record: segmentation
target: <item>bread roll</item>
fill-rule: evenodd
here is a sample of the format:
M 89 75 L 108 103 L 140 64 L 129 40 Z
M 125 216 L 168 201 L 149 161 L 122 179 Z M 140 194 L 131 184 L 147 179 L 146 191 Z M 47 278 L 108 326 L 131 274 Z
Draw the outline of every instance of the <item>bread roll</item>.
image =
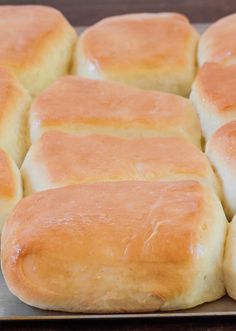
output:
M 21 169 L 24 182 L 25 195 L 33 193 L 32 192 L 79 183 L 89 183 L 105 181 L 134 180 L 170 180 L 195 179 L 205 183 L 214 190 L 219 193 L 219 186 L 207 158 L 198 148 L 181 138 L 164 138 L 158 137 L 154 138 L 128 139 L 98 135 L 91 135 L 82 137 L 55 131 L 51 131 L 43 134 L 39 140 L 33 144 L 27 154 Z
M 236 37 L 235 39 L 236 31 L 236 13 L 228 16 L 224 17 L 217 21 L 208 28 L 203 34 L 200 39 L 198 51 L 198 61 L 200 65 L 202 65 L 207 62 L 216 62 L 221 64 L 226 65 L 236 64 Z
M 236 121 L 232 121 L 218 129 L 208 142 L 206 146 L 206 152 L 208 156 L 215 168 L 217 172 L 222 184 L 223 198 L 223 203 L 225 207 L 226 212 L 229 218 L 232 218 L 235 213 L 236 215 Z
M 94 134 L 101 134 L 133 138 L 160 136 L 176 136 L 183 137 L 200 147 L 200 127 L 197 116 L 189 100 L 182 97 L 161 92 L 145 91 L 120 85 L 116 83 L 79 78 L 71 76 L 67 76 L 59 79 L 48 89 L 39 96 L 33 104 L 30 113 L 30 121 L 31 141 L 33 142 L 41 136 L 43 132 L 54 129 L 62 131 L 81 135 Z
M 8 68 L 13 71 L 19 79 L 28 90 L 32 96 L 34 96 L 51 84 L 56 78 L 67 73 L 69 68 L 69 63 L 71 59 L 73 47 L 76 41 L 76 34 L 74 30 L 60 12 L 50 7 L 42 6 L 24 5 L 26 6 L 0 6 L 0 65 Z
M 198 34 L 190 24 L 187 18 L 182 15 L 175 13 L 146 14 L 132 14 L 112 17 L 104 19 L 93 26 L 88 28 L 79 38 L 75 54 L 73 70 L 74 73 L 84 77 L 102 80 L 105 79 L 117 81 L 121 83 L 134 86 L 145 89 L 153 89 L 187 96 L 190 91 L 190 87 L 196 71 L 196 50 L 198 38 Z
M 224 271 L 224 280 L 226 289 L 229 296 L 236 300 L 236 217 L 234 217 L 232 221 L 229 224 L 227 237 L 225 250 L 224 259 L 223 269 Z
M 4 68 L 0 68 L 0 148 L 4 149 L 15 161 L 19 166 L 23 159 L 27 149 L 29 142 L 29 133 L 27 120 L 29 107 L 30 107 L 31 100 L 28 93 L 18 81 L 15 76 L 11 74 L 8 70 Z
M 236 65 L 226 67 L 220 64 L 214 63 L 206 63 L 199 71 L 193 85 L 190 98 L 199 115 L 203 134 L 207 141 L 213 133 L 220 127 L 229 121 L 236 120 L 236 95 L 235 91 L 236 81 Z
M 195 306 L 204 302 L 218 299 L 225 294 L 222 273 L 222 258 L 227 223 L 219 200 L 208 188 L 195 181 L 161 182 L 121 182 L 100 183 L 85 185 L 75 185 L 36 193 L 22 200 L 17 206 L 5 224 L 2 235 L 2 270 L 9 289 L 25 303 L 44 309 L 89 313 L 134 312 L 149 312 L 159 310 L 183 309 Z
M 13 160 L 2 150 L 0 148 L 0 232 L 4 222 L 16 204 L 22 197 L 22 185 L 20 172 Z

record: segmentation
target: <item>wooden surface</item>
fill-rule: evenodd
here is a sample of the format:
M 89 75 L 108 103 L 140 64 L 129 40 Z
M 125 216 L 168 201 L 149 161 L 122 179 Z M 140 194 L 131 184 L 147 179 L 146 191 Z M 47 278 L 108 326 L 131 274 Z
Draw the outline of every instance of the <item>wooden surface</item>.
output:
M 236 0 L 139 0 L 77 0 L 25 1 L 18 0 L 14 1 L 0 1 L 0 4 L 15 4 L 34 3 L 47 4 L 55 7 L 61 10 L 73 25 L 86 25 L 91 24 L 104 17 L 111 15 L 133 12 L 154 11 L 177 11 L 186 14 L 192 22 L 211 22 L 225 15 L 236 12 Z M 174 330 L 179 331 L 201 331 L 205 330 L 210 331 L 230 331 L 236 330 L 236 319 L 231 317 L 225 318 L 211 318 L 178 319 L 164 320 L 153 319 L 151 320 L 109 321 L 76 321 L 44 322 L 26 322 L 16 323 L 2 322 L 0 325 L 0 330 L 19 331 L 23 330 L 28 331 L 38 330 L 43 331 L 62 330 L 66 331 L 72 330 L 95 331 L 109 330 L 120 331 L 170 331 Z
M 236 11 L 236 0 L 45 0 L 37 1 L 33 0 L 25 1 L 20 0 L 6 1 L 0 1 L 0 4 L 23 4 L 27 3 L 38 4 L 47 4 L 56 7 L 62 11 L 72 24 L 78 26 L 91 24 L 106 16 L 131 12 L 156 11 L 177 11 L 186 14 L 192 22 L 211 22 L 223 16 Z

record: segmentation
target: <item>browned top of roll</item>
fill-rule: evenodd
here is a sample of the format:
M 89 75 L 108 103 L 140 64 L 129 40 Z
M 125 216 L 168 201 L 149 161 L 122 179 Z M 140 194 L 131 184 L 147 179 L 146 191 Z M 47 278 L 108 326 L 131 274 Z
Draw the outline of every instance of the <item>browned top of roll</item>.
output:
M 211 25 L 203 34 L 200 39 L 199 46 L 199 52 L 198 56 L 200 65 L 204 64 L 206 62 L 216 62 L 221 63 L 225 65 L 232 64 L 236 62 L 236 41 L 235 37 L 236 31 L 236 13 L 231 15 L 227 16 L 220 19 Z
M 34 63 L 41 57 L 41 53 L 45 48 L 49 47 L 50 43 L 59 38 L 65 29 L 71 29 L 71 28 L 67 21 L 60 12 L 53 8 L 44 6 L 34 5 L 26 5 L 22 6 L 0 6 L 0 66 L 2 65 L 16 69 Z
M 41 135 L 43 131 L 55 128 L 72 133 L 79 133 L 85 129 L 85 133 L 94 133 L 94 128 L 102 128 L 104 132 L 107 127 L 110 135 L 118 135 L 128 130 L 134 131 L 139 131 L 139 136 L 145 136 L 145 131 L 152 131 L 152 135 L 174 135 L 184 136 L 195 143 L 199 145 L 200 137 L 200 129 L 198 119 L 193 107 L 188 99 L 172 94 L 155 91 L 146 91 L 124 86 L 117 83 L 80 78 L 72 76 L 67 76 L 57 80 L 53 85 L 42 93 L 33 103 L 30 112 L 30 121 L 31 139 L 34 141 Z
M 186 63 L 189 62 L 188 45 L 193 39 L 197 37 L 197 34 L 185 16 L 175 13 L 145 13 L 141 14 L 133 14 L 117 16 L 104 19 L 86 30 L 81 36 L 81 46 L 86 57 L 93 63 L 99 66 L 102 70 L 113 71 L 125 71 L 126 73 L 134 71 L 141 72 L 155 69 L 168 70 L 170 67 L 177 71 Z

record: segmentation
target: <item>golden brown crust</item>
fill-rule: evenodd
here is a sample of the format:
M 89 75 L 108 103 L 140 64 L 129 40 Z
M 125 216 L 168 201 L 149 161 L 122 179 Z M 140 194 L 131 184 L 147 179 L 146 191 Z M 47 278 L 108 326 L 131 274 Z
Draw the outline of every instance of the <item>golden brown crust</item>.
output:
M 27 5 L 23 6 L 1 6 L 0 9 L 0 66 L 6 67 L 13 72 L 27 89 L 33 97 L 44 89 L 58 77 L 68 72 L 68 68 L 72 53 L 72 49 L 76 41 L 76 34 L 74 30 L 60 12 L 53 8 L 35 5 Z
M 236 62 L 236 43 L 235 39 L 236 29 L 236 13 L 228 16 L 224 17 L 217 21 L 208 28 L 203 34 L 200 39 L 199 46 L 199 52 L 198 57 L 200 65 L 202 65 L 206 62 L 216 62 L 224 64 L 231 64 Z
M 181 68 L 187 61 L 186 45 L 195 32 L 185 16 L 175 13 L 162 13 L 160 14 L 133 14 L 113 17 L 104 19 L 86 30 L 82 35 L 80 39 L 86 57 L 92 62 L 98 65 L 101 70 L 110 71 L 126 71 L 141 70 L 145 71 L 152 70 L 170 70 L 169 67 Z
M 26 5 L 22 6 L 0 6 L 0 19 L 1 23 L 0 30 L 0 65 L 15 69 L 21 70 L 24 66 L 28 66 L 37 61 L 45 47 L 47 47 L 47 43 L 56 38 L 61 34 L 68 24 L 66 20 L 59 11 L 51 7 L 35 5 Z
M 73 72 L 81 76 L 89 78 L 114 80 L 124 84 L 150 90 L 157 90 L 179 94 L 184 96 L 188 95 L 191 83 L 194 77 L 196 69 L 196 49 L 198 38 L 198 34 L 189 23 L 185 16 L 175 13 L 145 13 L 143 14 L 132 14 L 112 17 L 104 19 L 88 29 L 80 36 L 76 49 L 74 60 Z
M 196 79 L 194 83 L 199 91 L 202 98 L 206 100 L 206 102 L 216 107 L 216 111 L 220 114 L 225 114 L 229 112 L 235 111 L 236 115 L 236 95 L 234 90 L 236 83 L 236 65 L 232 65 L 228 67 L 215 63 L 205 63 L 202 67 L 198 72 Z
M 86 79 L 71 76 L 67 76 L 59 79 L 47 90 L 36 99 L 31 108 L 30 115 L 31 140 L 34 141 L 45 131 L 52 129 L 57 129 L 73 133 L 83 134 L 83 130 L 87 133 L 99 133 L 109 131 L 109 135 L 137 136 L 135 137 L 164 135 L 167 136 L 182 136 L 198 145 L 200 141 L 200 130 L 197 116 L 189 100 L 182 97 L 161 92 L 145 91 L 120 85 L 116 83 Z
M 68 186 L 63 188 L 36 193 L 24 199 L 18 205 L 4 227 L 2 238 L 2 268 L 4 276 L 11 291 L 27 303 L 46 309 L 89 312 L 136 311 L 153 311 L 159 309 L 169 309 L 186 308 L 221 296 L 224 292 L 222 281 L 221 264 L 226 223 L 219 201 L 205 187 L 194 181 L 172 182 L 123 182 Z
M 93 135 L 81 137 L 56 131 L 51 131 L 43 134 L 39 140 L 31 146 L 21 168 L 26 193 L 29 194 L 33 191 L 38 191 L 78 183 L 90 183 L 102 181 L 137 180 L 156 180 L 160 179 L 169 180 L 176 180 L 185 178 L 190 179 L 197 179 L 206 183 L 214 190 L 218 190 L 218 184 L 210 165 L 206 157 L 198 148 L 181 138 L 176 137 L 172 138 L 160 138 L 162 137 L 139 139 L 126 139 L 108 136 L 98 135 Z

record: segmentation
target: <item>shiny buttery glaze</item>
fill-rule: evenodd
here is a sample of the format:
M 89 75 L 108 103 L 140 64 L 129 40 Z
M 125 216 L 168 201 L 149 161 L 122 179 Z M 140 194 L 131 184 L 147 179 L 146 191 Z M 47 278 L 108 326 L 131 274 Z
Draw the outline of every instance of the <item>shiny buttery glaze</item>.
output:
M 189 23 L 186 17 L 175 13 L 162 13 L 160 14 L 135 14 L 119 16 L 104 19 L 86 30 L 81 37 L 81 42 L 83 45 L 83 51 L 86 57 L 96 65 L 97 65 L 103 70 L 111 70 L 128 72 L 133 70 L 142 71 L 159 69 L 169 71 L 171 67 L 182 67 L 188 60 L 188 52 L 186 52 L 186 46 L 191 39 L 193 34 L 196 33 Z
M 181 138 L 160 138 L 162 137 L 139 139 L 127 139 L 98 135 L 93 135 L 81 137 L 75 135 L 67 134 L 60 132 L 52 131 L 43 134 L 37 142 L 32 145 L 26 157 L 21 169 L 25 184 L 25 186 L 37 191 L 44 189 L 79 183 L 91 183 L 99 181 L 138 180 L 156 180 L 160 179 L 171 180 L 177 180 L 183 178 L 196 178 L 205 182 L 214 189 L 218 188 L 215 176 L 206 157 L 198 148 Z
M 67 131 L 80 133 L 80 126 L 101 127 L 109 127 L 115 129 L 129 130 L 139 132 L 139 136 L 145 135 L 145 130 L 153 130 L 152 135 L 157 135 L 161 133 L 165 135 L 173 135 L 186 136 L 195 143 L 199 145 L 200 137 L 200 129 L 197 116 L 189 100 L 182 97 L 161 92 L 145 91 L 120 85 L 116 83 L 79 78 L 71 76 L 67 76 L 59 79 L 36 99 L 32 106 L 30 113 L 31 139 L 37 139 L 44 129 L 59 129 Z M 112 135 L 119 135 L 119 131 L 113 130 Z M 88 130 L 85 134 L 93 133 Z

